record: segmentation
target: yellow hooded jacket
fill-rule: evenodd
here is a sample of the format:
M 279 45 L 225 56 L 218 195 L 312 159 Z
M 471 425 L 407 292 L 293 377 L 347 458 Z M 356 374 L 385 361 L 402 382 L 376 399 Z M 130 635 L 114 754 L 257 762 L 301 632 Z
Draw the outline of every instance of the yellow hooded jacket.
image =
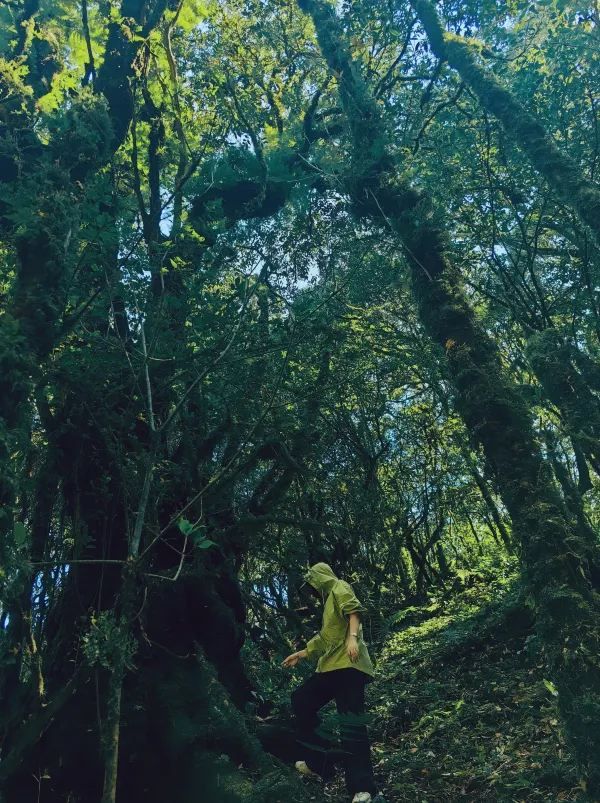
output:
M 350 584 L 336 576 L 328 564 L 320 562 L 310 567 L 303 579 L 320 593 L 324 605 L 322 625 L 320 632 L 307 642 L 306 647 L 308 658 L 319 657 L 316 672 L 323 672 L 343 668 L 355 668 L 374 678 L 375 673 L 363 636 L 362 621 L 358 628 L 358 640 L 359 656 L 353 663 L 347 655 L 346 641 L 349 631 L 349 614 L 353 612 L 363 612 L 367 610 L 356 597 Z

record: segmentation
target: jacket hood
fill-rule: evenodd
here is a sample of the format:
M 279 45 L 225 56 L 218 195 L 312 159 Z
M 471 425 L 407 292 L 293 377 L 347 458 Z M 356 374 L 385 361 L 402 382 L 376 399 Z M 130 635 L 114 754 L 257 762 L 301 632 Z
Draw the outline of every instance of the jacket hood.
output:
M 309 567 L 308 571 L 304 574 L 304 580 L 323 595 L 324 592 L 328 594 L 332 590 L 333 586 L 338 579 L 329 565 L 323 562 L 319 562 Z

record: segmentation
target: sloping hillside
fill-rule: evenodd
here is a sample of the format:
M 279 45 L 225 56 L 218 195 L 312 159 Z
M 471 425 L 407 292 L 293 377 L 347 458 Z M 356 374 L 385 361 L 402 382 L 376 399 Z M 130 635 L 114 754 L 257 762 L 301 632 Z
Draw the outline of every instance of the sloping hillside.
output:
M 387 803 L 443 803 L 460 800 L 532 803 L 536 801 L 575 801 L 581 799 L 582 789 L 561 735 L 556 707 L 556 692 L 552 684 L 546 680 L 532 630 L 532 619 L 515 578 L 492 580 L 481 574 L 463 575 L 465 587 L 451 603 L 433 599 L 428 606 L 410 608 L 397 614 L 379 657 L 380 680 L 367 688 L 373 719 L 370 730 L 377 775 Z M 334 802 L 347 800 L 341 782 L 326 787 L 327 797 Z M 335 720 L 332 705 L 325 711 L 324 720 Z

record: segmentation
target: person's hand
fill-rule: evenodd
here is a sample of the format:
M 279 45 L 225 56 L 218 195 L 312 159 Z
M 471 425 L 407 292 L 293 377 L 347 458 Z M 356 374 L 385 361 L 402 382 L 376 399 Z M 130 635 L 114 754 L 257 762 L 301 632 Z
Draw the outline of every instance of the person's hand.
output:
M 347 654 L 351 661 L 354 662 L 358 659 L 359 655 L 359 649 L 357 637 L 350 634 L 347 638 L 346 643 Z
M 281 665 L 283 667 L 287 668 L 294 667 L 300 660 L 301 656 L 299 652 L 295 652 L 285 658 Z

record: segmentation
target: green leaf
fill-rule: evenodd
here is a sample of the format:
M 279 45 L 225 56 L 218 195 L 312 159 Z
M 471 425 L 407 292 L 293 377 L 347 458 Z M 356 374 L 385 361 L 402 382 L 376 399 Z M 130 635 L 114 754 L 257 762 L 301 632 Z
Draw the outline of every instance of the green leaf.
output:
M 13 532 L 16 545 L 20 547 L 24 545 L 27 539 L 27 530 L 23 523 L 19 522 L 15 522 Z
M 205 537 L 205 525 L 195 525 L 185 518 L 181 518 L 178 522 L 178 526 L 181 532 L 187 537 L 192 538 L 196 546 L 201 549 L 206 549 L 212 546 L 216 546 L 215 542 Z
M 552 695 L 556 697 L 558 696 L 558 691 L 552 682 L 546 679 L 542 679 L 545 686 Z
M 190 536 L 194 531 L 194 527 L 192 523 L 188 520 L 184 518 L 180 518 L 178 522 L 178 526 L 181 532 L 185 535 Z
M 196 546 L 201 549 L 206 549 L 212 546 L 216 546 L 215 542 L 209 539 L 204 539 L 200 541 L 196 541 Z

